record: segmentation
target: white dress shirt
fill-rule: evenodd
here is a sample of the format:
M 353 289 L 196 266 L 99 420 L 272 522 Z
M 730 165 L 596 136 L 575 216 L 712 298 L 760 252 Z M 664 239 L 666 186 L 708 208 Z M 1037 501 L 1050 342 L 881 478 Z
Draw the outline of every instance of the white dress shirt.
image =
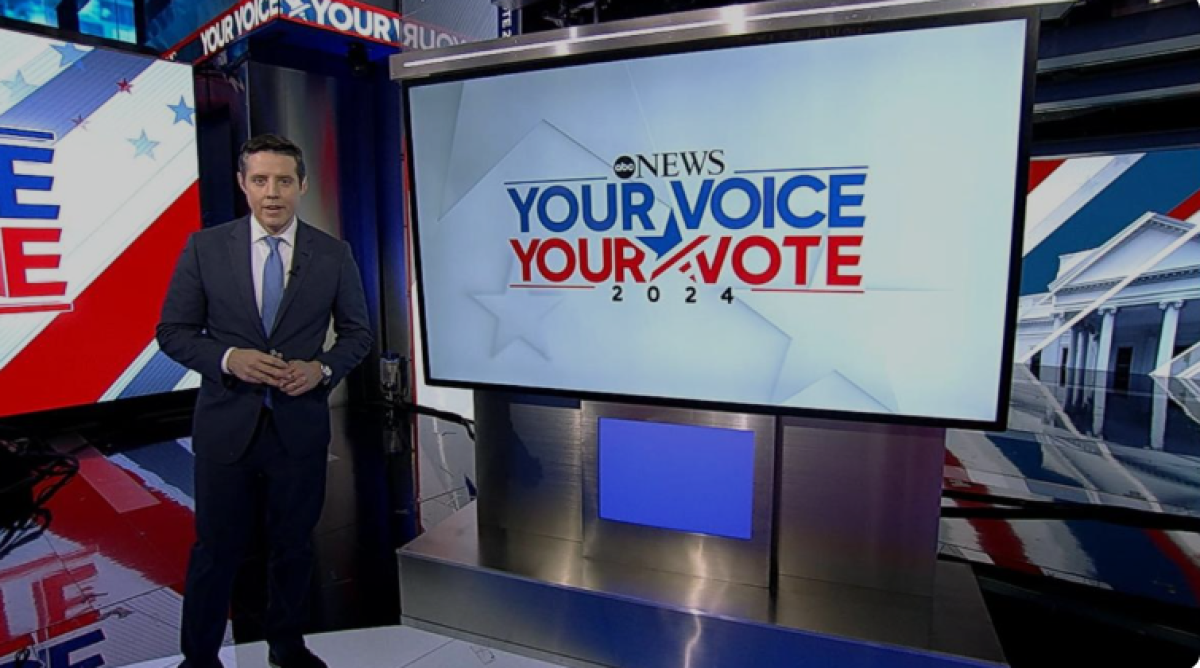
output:
M 272 234 L 252 215 L 250 219 L 250 255 L 252 266 L 252 277 L 257 308 L 261 316 L 263 295 L 263 274 L 270 251 L 270 246 L 266 239 Z M 294 253 L 296 232 L 298 225 L 297 218 L 293 217 L 283 231 L 277 235 L 283 241 L 278 245 L 283 267 L 285 291 L 290 278 Z M 229 374 L 228 360 L 233 348 L 228 348 L 222 359 L 222 372 Z

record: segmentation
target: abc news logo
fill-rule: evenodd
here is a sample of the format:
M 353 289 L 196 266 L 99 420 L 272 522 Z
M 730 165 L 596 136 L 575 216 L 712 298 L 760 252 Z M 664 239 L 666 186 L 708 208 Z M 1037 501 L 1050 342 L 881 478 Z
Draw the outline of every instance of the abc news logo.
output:
M 723 149 L 712 150 L 657 153 L 647 155 L 637 154 L 633 156 L 622 155 L 613 162 L 613 173 L 621 179 L 656 177 L 663 178 L 677 178 L 683 176 L 718 176 L 724 173 L 726 169 Z

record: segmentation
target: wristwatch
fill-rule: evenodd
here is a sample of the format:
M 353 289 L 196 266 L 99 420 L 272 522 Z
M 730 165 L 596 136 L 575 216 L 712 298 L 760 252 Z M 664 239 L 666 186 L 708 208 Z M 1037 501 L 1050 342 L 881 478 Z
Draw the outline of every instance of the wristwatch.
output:
M 320 366 L 320 370 L 322 375 L 322 379 L 321 384 L 326 385 L 331 382 L 333 373 L 331 368 L 327 365 L 322 363 Z

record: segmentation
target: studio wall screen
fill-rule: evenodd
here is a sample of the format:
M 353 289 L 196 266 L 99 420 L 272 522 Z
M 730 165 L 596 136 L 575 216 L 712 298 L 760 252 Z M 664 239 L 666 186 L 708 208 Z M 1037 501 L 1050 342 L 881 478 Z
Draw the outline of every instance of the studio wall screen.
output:
M 154 342 L 155 327 L 171 274 L 188 235 L 200 226 L 192 67 L 137 54 L 85 46 L 13 31 L 0 31 L 0 250 L 0 417 L 198 387 L 199 378 L 163 356 Z
M 405 84 L 416 247 L 426 368 L 430 384 L 463 387 L 526 388 L 584 396 L 984 427 L 1003 424 L 1012 355 L 1013 309 L 1025 188 L 1033 26 L 1025 14 L 976 15 L 935 24 L 878 25 L 857 36 L 796 39 L 797 35 L 705 45 L 701 51 L 638 53 L 562 65 L 432 77 Z

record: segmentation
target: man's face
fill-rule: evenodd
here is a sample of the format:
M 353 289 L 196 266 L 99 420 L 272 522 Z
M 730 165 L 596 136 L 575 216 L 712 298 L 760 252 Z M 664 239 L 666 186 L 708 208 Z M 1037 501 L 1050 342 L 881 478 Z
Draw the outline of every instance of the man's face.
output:
M 300 198 L 307 190 L 307 180 L 301 181 L 297 172 L 297 162 L 292 156 L 263 151 L 248 156 L 245 161 L 245 173 L 239 173 L 239 184 L 246 196 L 249 207 L 257 219 L 269 232 L 276 233 L 282 230 L 293 217 Z

